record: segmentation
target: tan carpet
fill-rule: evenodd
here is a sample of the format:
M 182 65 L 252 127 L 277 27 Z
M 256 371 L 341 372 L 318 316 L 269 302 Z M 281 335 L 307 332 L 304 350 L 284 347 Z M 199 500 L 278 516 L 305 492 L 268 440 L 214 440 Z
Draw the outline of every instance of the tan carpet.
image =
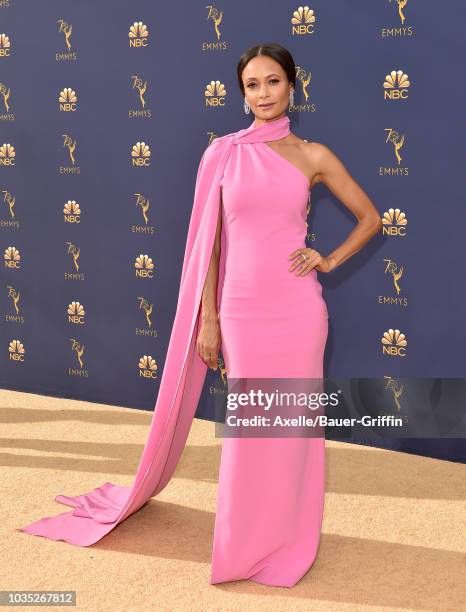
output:
M 78 495 L 108 481 L 131 485 L 151 421 L 151 413 L 78 401 L 0 390 L 1 438 L 1 590 L 77 590 L 77 609 L 93 611 L 164 610 L 387 610 L 465 610 L 466 559 L 465 550 L 465 465 L 327 440 L 326 495 L 322 538 L 317 562 L 294 588 L 267 587 L 246 580 L 210 586 L 209 579 L 221 438 L 215 438 L 214 423 L 195 419 L 176 474 L 164 491 L 97 544 L 86 549 L 13 530 L 42 517 L 68 510 L 53 500 L 56 494 Z

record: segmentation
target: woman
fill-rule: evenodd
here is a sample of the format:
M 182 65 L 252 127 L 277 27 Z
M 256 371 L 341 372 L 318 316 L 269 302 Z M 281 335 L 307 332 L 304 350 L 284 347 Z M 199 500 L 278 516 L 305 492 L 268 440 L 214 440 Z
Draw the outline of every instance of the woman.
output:
M 229 378 L 254 377 L 321 378 L 328 316 L 316 271 L 329 272 L 357 251 L 381 228 L 379 215 L 369 199 L 327 147 L 317 143 L 306 143 L 291 133 L 286 113 L 295 85 L 295 68 L 290 52 L 277 44 L 268 44 L 250 48 L 239 60 L 238 75 L 247 113 L 251 108 L 256 120 L 247 128 L 219 137 L 206 148 L 199 165 L 183 263 L 178 302 L 150 430 L 132 486 L 121 486 L 109 482 L 78 496 L 57 495 L 56 500 L 75 509 L 70 512 L 43 518 L 19 530 L 80 546 L 93 545 L 162 490 L 171 479 L 187 439 L 208 368 L 217 368 L 217 354 L 221 346 Z M 247 578 L 265 584 L 291 587 L 303 576 L 315 558 L 320 534 L 324 486 L 324 438 L 225 438 L 222 449 L 212 563 L 211 584 Z M 304 246 L 309 189 L 321 180 L 357 216 L 358 224 L 343 244 L 326 257 Z
M 221 181 L 222 199 L 214 247 L 202 297 L 202 314 L 197 349 L 207 366 L 217 369 L 218 351 L 222 349 L 229 378 L 323 378 L 323 358 L 328 328 L 328 313 L 316 271 L 329 272 L 361 248 L 381 227 L 380 216 L 367 196 L 348 174 L 339 160 L 322 144 L 304 141 L 290 132 L 286 111 L 292 99 L 295 85 L 295 66 L 289 52 L 275 44 L 254 46 L 242 56 L 237 67 L 239 84 L 245 99 L 245 110 L 255 114 L 253 125 L 233 135 L 234 142 Z M 234 436 L 224 438 L 220 468 L 213 550 L 211 583 L 247 578 L 267 585 L 292 586 L 306 573 L 316 557 L 321 527 L 324 495 L 324 437 L 269 438 L 245 438 Z M 321 180 L 357 216 L 359 224 L 346 241 L 327 257 L 305 246 L 307 205 L 310 189 Z M 224 233 L 225 270 L 219 306 L 216 300 L 222 229 Z

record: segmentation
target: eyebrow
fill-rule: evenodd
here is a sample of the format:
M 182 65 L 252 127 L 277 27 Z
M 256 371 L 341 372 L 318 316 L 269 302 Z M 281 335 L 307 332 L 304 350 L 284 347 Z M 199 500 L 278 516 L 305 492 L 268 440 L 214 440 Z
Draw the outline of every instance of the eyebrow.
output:
M 268 75 L 267 75 L 266 79 L 267 78 L 271 76 L 280 76 L 276 73 L 272 73 Z M 256 77 L 248 77 L 247 80 L 248 81 L 252 79 L 256 79 Z

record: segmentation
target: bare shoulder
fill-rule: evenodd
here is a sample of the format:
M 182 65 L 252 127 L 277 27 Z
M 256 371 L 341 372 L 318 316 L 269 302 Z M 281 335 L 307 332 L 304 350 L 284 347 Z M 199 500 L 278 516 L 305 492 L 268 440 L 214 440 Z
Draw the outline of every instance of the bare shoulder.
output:
M 293 143 L 298 147 L 305 159 L 305 163 L 309 171 L 310 176 L 312 177 L 310 187 L 312 188 L 317 183 L 321 181 L 322 177 L 321 173 L 331 153 L 330 149 L 321 143 L 301 138 L 293 134 Z
M 309 141 L 303 140 L 303 149 L 308 157 L 311 161 L 316 162 L 326 158 L 331 152 L 329 148 L 325 145 L 319 142 L 313 141 Z
M 307 157 L 308 163 L 314 172 L 313 183 L 321 182 L 325 174 L 342 166 L 341 162 L 335 153 L 326 145 L 322 143 L 314 141 L 309 142 L 305 141 L 303 143 L 303 149 Z

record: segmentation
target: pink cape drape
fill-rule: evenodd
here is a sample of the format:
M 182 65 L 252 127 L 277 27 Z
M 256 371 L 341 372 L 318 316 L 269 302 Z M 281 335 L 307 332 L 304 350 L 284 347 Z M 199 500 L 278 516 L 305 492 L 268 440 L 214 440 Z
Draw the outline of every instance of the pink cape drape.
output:
M 94 544 L 120 523 L 143 506 L 149 498 L 161 492 L 172 477 L 186 442 L 205 379 L 207 368 L 195 349 L 202 293 L 214 242 L 221 199 L 220 182 L 233 140 L 234 132 L 215 139 L 205 150 L 200 162 L 196 179 L 194 198 L 183 263 L 177 307 L 156 403 L 148 436 L 132 486 L 121 486 L 108 482 L 86 493 L 75 496 L 57 495 L 54 500 L 74 508 L 72 511 L 41 519 L 17 530 L 56 540 L 63 540 L 75 545 L 86 546 Z M 224 277 L 224 249 L 222 249 L 219 265 L 217 300 L 219 304 Z M 225 239 L 222 231 L 222 246 Z
M 52 517 L 45 517 L 18 530 L 56 540 L 63 540 L 75 545 L 88 546 L 98 541 L 129 516 L 142 507 L 147 500 L 161 492 L 171 479 L 186 442 L 205 379 L 207 368 L 195 349 L 203 289 L 212 253 L 221 201 L 221 181 L 232 147 L 235 143 L 267 141 L 281 138 L 289 134 L 289 120 L 263 123 L 256 127 L 254 121 L 249 127 L 217 138 L 206 148 L 200 162 L 196 178 L 194 198 L 183 263 L 178 301 L 157 399 L 148 436 L 132 486 L 121 486 L 108 482 L 86 493 L 75 496 L 56 495 L 55 500 L 75 509 Z M 222 228 L 216 305 L 220 306 L 225 272 L 225 232 Z

